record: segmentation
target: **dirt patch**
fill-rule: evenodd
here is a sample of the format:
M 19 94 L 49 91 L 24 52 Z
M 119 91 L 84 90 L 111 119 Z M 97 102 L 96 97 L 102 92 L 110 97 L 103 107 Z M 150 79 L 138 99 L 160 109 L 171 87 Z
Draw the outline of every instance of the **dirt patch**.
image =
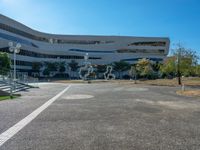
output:
M 188 90 L 184 91 L 179 91 L 175 92 L 179 95 L 188 96 L 199 96 L 200 98 L 200 90 Z

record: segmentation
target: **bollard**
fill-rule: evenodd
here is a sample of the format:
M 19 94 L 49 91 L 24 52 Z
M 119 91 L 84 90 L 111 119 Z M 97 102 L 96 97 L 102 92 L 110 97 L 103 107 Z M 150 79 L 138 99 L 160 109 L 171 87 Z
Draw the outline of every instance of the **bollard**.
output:
M 182 91 L 185 91 L 185 86 L 186 85 L 182 84 Z

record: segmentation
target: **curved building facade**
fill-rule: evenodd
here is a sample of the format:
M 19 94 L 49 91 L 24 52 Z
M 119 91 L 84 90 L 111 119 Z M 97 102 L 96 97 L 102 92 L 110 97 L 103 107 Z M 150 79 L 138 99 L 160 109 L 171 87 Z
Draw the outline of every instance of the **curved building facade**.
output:
M 60 35 L 43 33 L 32 29 L 20 23 L 5 16 L 0 15 L 0 51 L 9 52 L 8 42 L 12 41 L 16 43 L 21 43 L 22 46 L 19 54 L 17 54 L 17 69 L 23 71 L 32 69 L 32 62 L 51 62 L 64 61 L 68 64 L 73 59 L 81 65 L 84 61 L 84 57 L 85 53 L 89 53 L 89 61 L 93 64 L 109 64 L 116 61 L 125 61 L 131 63 L 135 62 L 142 58 L 147 58 L 153 61 L 161 61 L 168 55 L 170 40 L 169 42 L 169 38 L 151 37 L 142 37 L 120 36 L 100 36 L 78 35 Z M 14 56 L 10 53 L 11 60 Z

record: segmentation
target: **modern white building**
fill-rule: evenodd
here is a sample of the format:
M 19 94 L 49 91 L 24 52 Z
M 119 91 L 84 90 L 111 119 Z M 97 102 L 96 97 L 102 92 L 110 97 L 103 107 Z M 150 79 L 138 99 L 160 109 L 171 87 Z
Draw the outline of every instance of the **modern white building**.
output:
M 125 61 L 131 63 L 135 62 L 142 58 L 147 58 L 153 61 L 157 61 L 158 62 L 163 61 L 168 54 L 170 41 L 169 38 L 161 37 L 149 37 L 115 36 L 101 36 L 79 35 L 60 35 L 43 33 L 32 29 L 14 20 L 0 14 L 0 51 L 9 52 L 8 42 L 12 41 L 16 43 L 21 43 L 22 46 L 19 54 L 17 54 L 17 69 L 21 71 L 30 71 L 32 68 L 32 62 L 47 62 L 64 61 L 68 63 L 72 60 L 74 60 L 81 64 L 84 62 L 84 56 L 87 52 L 89 55 L 89 61 L 93 64 L 109 64 L 116 61 Z M 14 56 L 10 53 L 11 60 Z

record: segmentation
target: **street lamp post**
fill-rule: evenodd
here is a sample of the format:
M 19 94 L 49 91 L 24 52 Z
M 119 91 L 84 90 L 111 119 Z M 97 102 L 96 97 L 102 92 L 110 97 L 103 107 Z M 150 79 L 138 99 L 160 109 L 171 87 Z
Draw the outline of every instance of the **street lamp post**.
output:
M 9 51 L 12 52 L 13 52 L 14 66 L 14 78 L 13 76 L 14 84 L 14 89 L 15 89 L 16 75 L 16 54 L 20 52 L 21 44 L 19 43 L 18 42 L 15 46 L 13 42 L 10 42 L 8 43 L 9 47 Z

